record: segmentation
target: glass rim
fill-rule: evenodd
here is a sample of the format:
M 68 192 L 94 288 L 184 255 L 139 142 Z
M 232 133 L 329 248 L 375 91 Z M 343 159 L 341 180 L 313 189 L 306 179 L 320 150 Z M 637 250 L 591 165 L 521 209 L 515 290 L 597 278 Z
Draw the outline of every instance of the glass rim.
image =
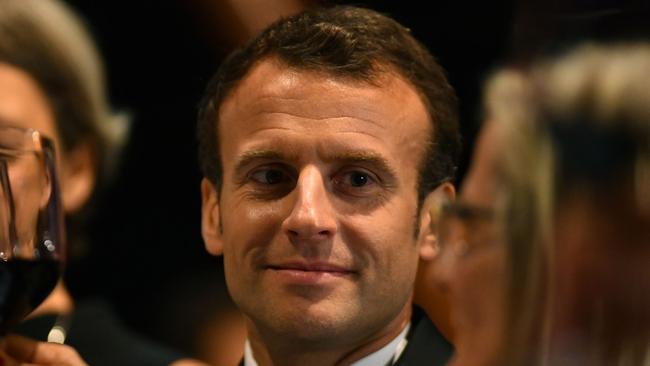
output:
M 46 146 L 52 146 L 52 140 L 38 130 L 31 128 L 26 128 L 4 124 L 0 124 L 0 153 L 19 152 L 27 153 L 30 152 L 43 152 Z M 21 136 L 22 140 L 18 141 L 14 144 L 8 144 L 2 140 L 1 134 L 8 131 L 15 133 L 15 136 L 9 136 L 13 138 Z

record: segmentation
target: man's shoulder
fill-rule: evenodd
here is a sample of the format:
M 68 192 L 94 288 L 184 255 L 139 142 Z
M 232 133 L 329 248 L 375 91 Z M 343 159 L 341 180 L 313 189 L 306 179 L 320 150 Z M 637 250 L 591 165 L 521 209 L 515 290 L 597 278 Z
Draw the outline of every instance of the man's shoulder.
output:
M 411 328 L 407 336 L 408 342 L 406 348 L 394 366 L 430 366 L 445 365 L 453 353 L 453 347 L 421 309 L 414 307 L 413 314 L 411 321 Z

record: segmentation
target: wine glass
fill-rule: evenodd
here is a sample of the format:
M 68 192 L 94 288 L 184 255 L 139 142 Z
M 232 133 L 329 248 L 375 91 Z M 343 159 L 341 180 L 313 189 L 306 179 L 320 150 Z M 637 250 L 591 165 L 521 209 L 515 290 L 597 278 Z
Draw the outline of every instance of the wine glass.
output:
M 45 299 L 55 286 L 61 274 L 64 251 L 62 214 L 55 165 L 54 147 L 52 141 L 41 135 L 38 131 L 0 125 L 0 338 L 6 334 Z

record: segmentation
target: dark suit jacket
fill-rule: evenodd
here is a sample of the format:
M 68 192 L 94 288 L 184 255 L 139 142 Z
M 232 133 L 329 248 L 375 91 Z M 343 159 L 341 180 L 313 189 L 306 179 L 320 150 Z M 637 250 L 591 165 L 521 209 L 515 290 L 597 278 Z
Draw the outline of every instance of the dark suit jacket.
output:
M 88 364 L 94 366 L 165 366 L 184 357 L 181 354 L 153 342 L 126 328 L 110 306 L 105 301 L 92 299 L 78 302 L 72 315 L 68 320 L 69 326 L 65 343 L 75 348 Z M 47 339 L 47 335 L 57 319 L 56 315 L 45 315 L 28 319 L 17 327 L 16 333 L 34 338 L 43 341 Z
M 414 307 L 411 322 L 411 326 L 407 335 L 408 342 L 406 347 L 398 360 L 393 366 L 444 366 L 448 361 L 453 353 L 453 347 L 444 337 L 422 310 L 418 307 Z M 244 366 L 243 358 L 238 366 Z M 376 365 L 380 366 L 386 365 Z
M 418 307 L 414 307 L 411 322 L 411 327 L 407 336 L 408 341 L 407 346 L 394 366 L 444 366 L 448 361 L 453 353 L 453 347 L 444 337 L 422 310 Z

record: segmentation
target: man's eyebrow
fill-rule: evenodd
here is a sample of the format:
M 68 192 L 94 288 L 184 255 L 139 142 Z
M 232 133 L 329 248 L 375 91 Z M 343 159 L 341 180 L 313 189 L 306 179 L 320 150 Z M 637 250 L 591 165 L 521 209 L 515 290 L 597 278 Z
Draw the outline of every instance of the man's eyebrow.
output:
M 353 164 L 358 163 L 366 165 L 372 165 L 376 169 L 380 170 L 384 173 L 389 175 L 392 177 L 396 177 L 397 175 L 388 160 L 379 154 L 371 151 L 352 151 L 338 154 L 328 157 L 326 160 L 341 162 L 349 164 Z
M 241 175 L 247 166 L 256 161 L 264 160 L 285 161 L 290 161 L 294 160 L 292 156 L 279 152 L 275 150 L 253 150 L 247 151 L 241 154 L 236 161 L 234 166 L 235 176 Z
M 387 159 L 381 155 L 371 151 L 350 151 L 327 156 L 323 159 L 327 161 L 348 164 L 358 164 L 369 165 L 387 175 L 391 178 L 397 177 L 397 174 Z M 268 149 L 262 149 L 260 150 L 252 150 L 242 153 L 238 158 L 234 166 L 235 176 L 240 176 L 245 173 L 246 167 L 252 163 L 258 161 L 278 161 L 289 162 L 298 161 L 299 157 L 295 155 Z

